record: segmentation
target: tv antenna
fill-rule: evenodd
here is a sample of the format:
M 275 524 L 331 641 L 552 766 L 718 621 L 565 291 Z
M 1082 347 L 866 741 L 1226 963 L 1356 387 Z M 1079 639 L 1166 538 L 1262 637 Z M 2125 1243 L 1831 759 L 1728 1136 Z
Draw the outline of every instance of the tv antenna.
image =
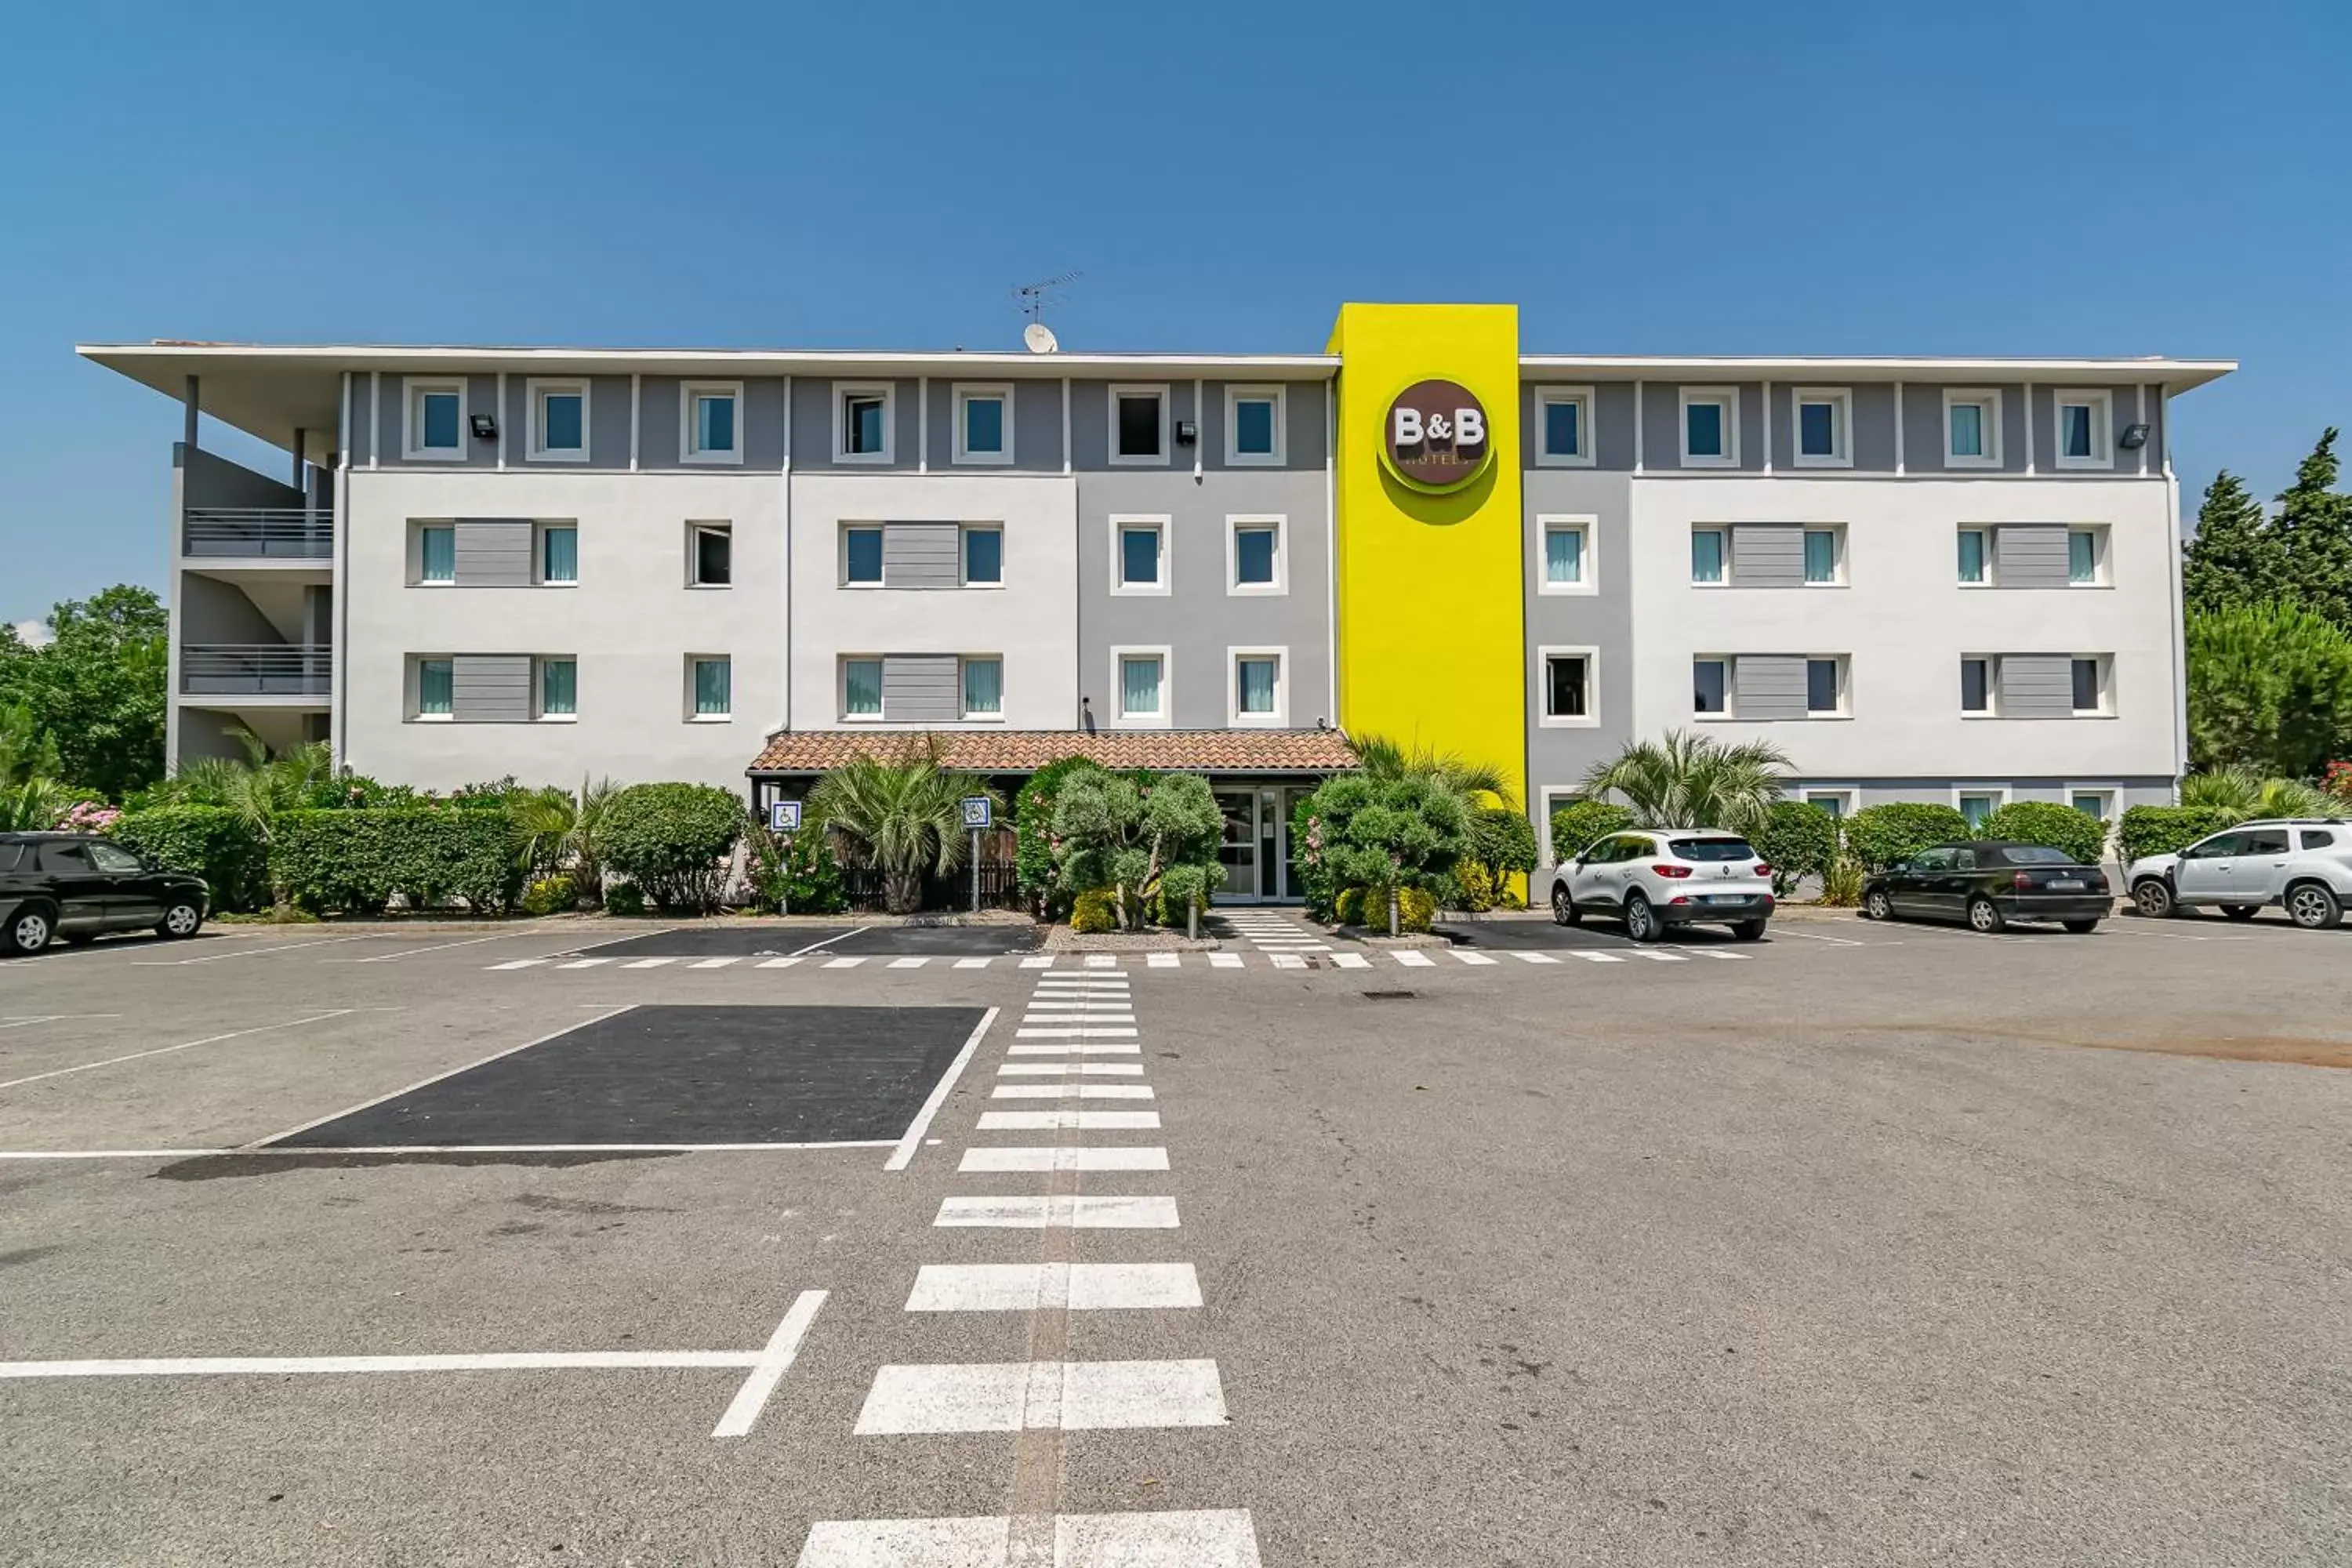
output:
M 1013 290 L 1021 303 L 1021 311 L 1026 321 L 1023 333 L 1024 343 L 1032 353 L 1049 353 L 1058 351 L 1058 341 L 1043 319 L 1045 308 L 1049 301 L 1058 302 L 1064 289 L 1084 275 L 1079 271 L 1073 270 L 1044 280 L 1017 287 Z

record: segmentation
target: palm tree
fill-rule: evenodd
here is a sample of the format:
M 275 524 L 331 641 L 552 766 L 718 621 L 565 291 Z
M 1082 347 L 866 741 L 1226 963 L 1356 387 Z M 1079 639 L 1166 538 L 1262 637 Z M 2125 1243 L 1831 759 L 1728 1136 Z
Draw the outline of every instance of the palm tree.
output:
M 2315 816 L 2332 815 L 2329 801 L 2319 790 L 2299 780 L 2265 776 L 2252 767 L 2235 765 L 2189 774 L 2180 785 L 2180 805 L 2231 813 L 2236 819 Z
M 1707 737 L 1674 730 L 1659 741 L 1629 743 L 1613 761 L 1593 766 L 1580 786 L 1590 798 L 1620 795 L 1643 826 L 1657 828 L 1722 828 L 1743 833 L 1755 831 L 1780 791 L 1790 761 L 1779 749 L 1759 741 L 1729 744 Z
M 967 795 L 992 795 L 977 775 L 941 766 L 937 739 L 926 736 L 924 743 L 888 762 L 862 754 L 824 775 L 810 793 L 807 803 L 809 817 L 846 839 L 883 874 L 885 910 L 893 914 L 911 913 L 920 907 L 924 877 L 950 873 L 962 864 L 967 850 L 959 802 Z
M 520 838 L 519 855 L 528 874 L 537 877 L 569 869 L 579 906 L 592 909 L 601 901 L 603 822 L 616 788 L 609 777 L 591 784 L 584 776 L 577 794 L 551 786 L 530 793 L 517 803 L 513 813 Z
M 278 815 L 319 805 L 335 778 L 331 752 L 327 742 L 310 742 L 273 754 L 259 738 L 247 729 L 234 731 L 247 754 L 246 759 L 205 758 L 186 763 L 159 787 L 158 794 L 173 804 L 211 805 L 233 811 L 248 826 L 267 854 Z M 282 911 L 289 902 L 286 888 L 273 880 L 272 900 Z
M 28 776 L 17 783 L 0 784 L 0 832 L 45 832 L 56 827 L 64 816 L 88 796 L 86 792 L 77 791 L 63 784 L 47 777 Z
M 1352 740 L 1361 775 L 1377 783 L 1409 778 L 1437 784 L 1463 798 L 1465 805 L 1475 806 L 1478 795 L 1492 795 L 1504 804 L 1510 803 L 1507 776 L 1498 766 L 1469 760 L 1455 752 L 1439 752 L 1426 745 L 1411 748 L 1391 738 L 1372 732 Z

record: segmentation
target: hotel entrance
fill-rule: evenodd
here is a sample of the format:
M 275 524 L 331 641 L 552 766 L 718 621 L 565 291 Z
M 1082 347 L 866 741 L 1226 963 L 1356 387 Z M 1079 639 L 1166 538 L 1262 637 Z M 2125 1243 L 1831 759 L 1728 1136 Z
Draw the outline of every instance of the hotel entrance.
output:
M 1225 824 L 1220 855 L 1225 877 L 1216 897 L 1226 903 L 1297 901 L 1305 897 L 1296 874 L 1290 830 L 1291 816 L 1297 802 L 1312 793 L 1311 788 L 1291 785 L 1223 785 L 1213 790 Z

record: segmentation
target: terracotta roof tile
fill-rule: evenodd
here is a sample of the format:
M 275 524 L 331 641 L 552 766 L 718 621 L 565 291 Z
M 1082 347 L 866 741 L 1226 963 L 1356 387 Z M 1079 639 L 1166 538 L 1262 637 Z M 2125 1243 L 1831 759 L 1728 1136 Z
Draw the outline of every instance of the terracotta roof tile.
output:
M 1053 731 L 946 731 L 930 732 L 946 764 L 981 773 L 1028 773 L 1067 755 L 1085 755 L 1108 767 L 1228 773 L 1327 773 L 1354 768 L 1358 760 L 1344 733 L 1338 730 L 1116 731 L 1089 733 Z M 825 772 L 862 753 L 887 759 L 923 743 L 921 731 L 821 731 L 775 733 L 746 771 L 750 775 L 803 774 Z

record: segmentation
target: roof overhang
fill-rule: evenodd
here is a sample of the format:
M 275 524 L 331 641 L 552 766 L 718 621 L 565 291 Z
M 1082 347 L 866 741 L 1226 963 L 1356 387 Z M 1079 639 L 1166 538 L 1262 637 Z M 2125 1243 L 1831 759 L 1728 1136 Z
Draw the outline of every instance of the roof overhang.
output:
M 833 770 L 862 755 L 886 760 L 912 755 L 933 755 L 943 765 L 980 774 L 1026 773 L 1069 756 L 1085 756 L 1108 768 L 1226 774 L 1321 776 L 1355 768 L 1360 763 L 1345 733 L 1338 730 L 1080 731 L 896 731 L 837 730 L 775 732 L 745 772 L 753 779 L 811 777 Z
M 1874 356 L 1677 357 L 1522 354 L 1521 373 L 1531 377 L 1685 382 L 1765 380 L 1782 382 L 1912 382 L 1954 384 L 2018 382 L 2092 386 L 2162 384 L 2171 393 L 2184 392 L 2238 370 L 2238 361 L 2159 358 L 2009 358 Z

